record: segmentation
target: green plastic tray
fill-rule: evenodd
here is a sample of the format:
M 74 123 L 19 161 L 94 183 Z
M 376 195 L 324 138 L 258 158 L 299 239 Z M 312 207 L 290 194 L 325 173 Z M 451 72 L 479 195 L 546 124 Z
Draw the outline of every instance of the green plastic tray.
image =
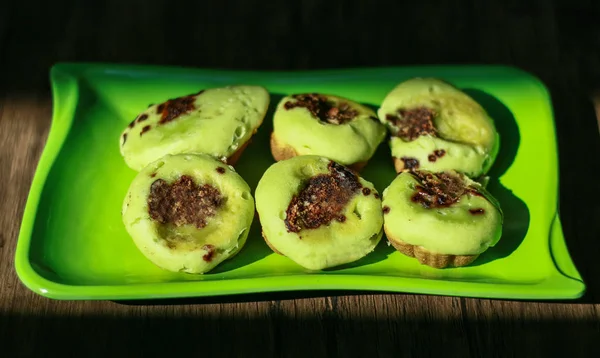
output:
M 16 271 L 24 284 L 38 294 L 57 299 L 144 299 L 226 295 L 243 293 L 306 290 L 362 290 L 513 299 L 573 299 L 581 296 L 586 288 L 568 253 L 557 213 L 558 165 L 553 115 L 548 91 L 535 77 L 514 68 L 485 66 L 454 66 L 352 69 L 302 72 L 250 72 L 141 66 L 66 63 L 56 65 L 51 71 L 54 107 L 51 131 L 30 190 L 16 250 Z M 443 78 L 464 89 L 483 105 L 496 120 L 502 142 L 499 157 L 491 172 L 490 190 L 500 201 L 505 213 L 504 235 L 498 245 L 485 253 L 469 267 L 438 270 L 421 265 L 415 260 L 393 250 L 384 239 L 374 252 L 356 263 L 315 273 L 306 271 L 287 258 L 274 254 L 261 238 L 258 220 L 254 222 L 247 244 L 237 256 L 204 276 L 166 272 L 153 265 L 137 249 L 123 227 L 120 215 L 122 200 L 135 173 L 125 165 L 119 153 L 119 133 L 136 115 L 150 104 L 210 87 L 241 83 L 263 85 L 272 93 L 270 112 L 236 168 L 254 189 L 266 168 L 273 163 L 268 142 L 273 108 L 284 94 L 312 91 L 336 94 L 376 107 L 397 83 L 412 76 L 434 76 Z M 395 176 L 388 148 L 384 142 L 362 174 L 382 192 Z

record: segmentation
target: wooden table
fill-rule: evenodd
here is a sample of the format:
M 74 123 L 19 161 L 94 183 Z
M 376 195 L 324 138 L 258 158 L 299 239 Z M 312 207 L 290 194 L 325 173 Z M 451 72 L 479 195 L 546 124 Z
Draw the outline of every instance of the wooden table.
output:
M 0 357 L 37 356 L 60 351 L 79 356 L 108 355 L 108 349 L 119 356 L 156 355 L 189 350 L 199 355 L 248 355 L 317 357 L 442 355 L 473 356 L 600 356 L 600 218 L 598 174 L 599 151 L 598 128 L 589 96 L 600 81 L 600 34 L 598 2 L 580 1 L 566 7 L 540 1 L 536 6 L 499 5 L 488 2 L 461 3 L 454 0 L 438 6 L 398 4 L 384 9 L 364 1 L 310 1 L 277 3 L 234 1 L 198 2 L 176 6 L 164 1 L 54 2 L 4 0 L 0 6 Z M 54 301 L 38 296 L 22 286 L 14 272 L 14 252 L 23 210 L 32 177 L 48 133 L 52 106 L 48 85 L 48 68 L 57 61 L 102 61 L 245 69 L 295 69 L 420 64 L 490 63 L 515 65 L 538 75 L 550 88 L 555 110 L 560 151 L 560 210 L 570 251 L 589 289 L 581 300 L 565 302 L 523 302 L 395 294 L 352 294 L 337 292 L 245 296 L 196 300 L 185 302 L 128 305 L 112 302 L 80 302 Z

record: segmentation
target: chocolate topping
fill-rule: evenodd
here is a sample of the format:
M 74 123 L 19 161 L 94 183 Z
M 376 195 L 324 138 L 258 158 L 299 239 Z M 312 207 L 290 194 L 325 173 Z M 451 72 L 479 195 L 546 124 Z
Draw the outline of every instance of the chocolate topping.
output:
M 194 103 L 196 99 L 196 96 L 200 94 L 202 92 L 198 93 L 198 94 L 175 98 L 160 104 L 157 108 L 157 114 L 161 114 L 161 118 L 158 123 L 161 124 L 165 124 L 173 120 L 182 115 L 190 112 L 195 109 Z
M 436 136 L 437 132 L 433 124 L 433 120 L 436 114 L 433 110 L 425 107 L 420 107 L 409 110 L 405 109 L 399 109 L 396 114 L 388 114 L 385 118 L 399 128 L 396 136 L 401 138 L 406 141 L 412 141 L 422 135 L 427 134 L 432 136 Z
M 419 168 L 419 162 L 416 158 L 406 157 L 402 157 L 401 159 L 404 163 L 404 168 L 410 170 Z
M 431 162 L 435 162 L 438 158 L 440 158 L 444 156 L 446 152 L 444 149 L 435 149 L 433 153 L 428 156 L 428 160 Z
M 148 115 L 146 114 L 142 114 L 139 118 L 138 116 L 137 122 L 141 122 L 146 120 L 148 117 Z
M 485 213 L 485 210 L 481 208 L 476 208 L 478 209 L 470 209 L 469 212 L 473 215 L 481 215 Z
M 140 132 L 140 136 L 141 136 L 145 133 L 148 132 L 151 128 L 151 126 L 149 125 L 145 125 L 147 126 L 144 126 Z
M 416 187 L 416 192 L 412 195 L 411 200 L 419 203 L 426 208 L 431 208 L 448 207 L 459 201 L 460 198 L 467 190 L 465 182 L 462 178 L 456 175 L 448 173 L 443 173 L 435 174 L 419 171 L 414 171 L 412 175 L 422 183 Z
M 127 133 L 124 133 L 122 136 L 123 140 L 122 144 L 123 146 L 126 142 L 127 138 Z
M 226 172 L 225 168 L 221 167 L 217 167 L 216 170 L 219 174 L 224 174 Z
M 184 175 L 170 185 L 164 179 L 158 179 L 153 182 L 150 189 L 150 194 L 148 198 L 148 205 L 150 217 L 154 220 L 162 224 L 172 223 L 176 226 L 191 224 L 199 228 L 204 228 L 207 224 L 206 220 L 215 215 L 217 210 L 223 202 L 223 198 L 219 190 L 210 185 L 206 184 L 200 186 L 196 184 L 190 176 Z
M 353 196 L 362 188 L 358 178 L 354 173 L 342 166 L 334 162 L 330 162 L 329 167 L 330 174 L 319 174 L 309 179 L 307 185 L 296 195 L 292 199 L 286 211 L 286 217 L 285 222 L 288 232 L 298 232 L 302 229 L 315 229 L 322 225 L 325 225 L 335 219 L 341 222 L 345 221 L 346 217 L 340 213 Z
M 207 253 L 202 256 L 203 260 L 207 262 L 211 262 L 214 256 L 215 252 L 215 248 L 214 246 L 210 244 L 206 244 L 201 248 L 207 251 Z
M 371 192 L 371 190 L 370 189 L 365 187 L 365 188 L 362 189 L 362 191 L 363 195 L 368 196 Z
M 316 118 L 322 121 L 332 124 L 343 124 L 352 120 L 358 115 L 358 111 L 351 108 L 349 104 L 343 102 L 336 105 L 334 102 L 328 100 L 326 96 L 315 93 L 310 94 L 299 94 L 291 96 L 296 100 L 296 102 L 288 101 L 284 104 L 284 108 L 287 110 L 297 107 L 304 107 Z
M 390 211 L 390 207 L 388 206 L 384 206 L 383 209 L 383 214 L 388 214 Z

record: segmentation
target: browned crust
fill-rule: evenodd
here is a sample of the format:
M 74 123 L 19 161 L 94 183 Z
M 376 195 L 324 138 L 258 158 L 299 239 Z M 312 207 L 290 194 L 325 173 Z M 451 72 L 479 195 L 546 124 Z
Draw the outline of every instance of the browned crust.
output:
M 291 146 L 280 144 L 275 137 L 274 132 L 272 132 L 270 136 L 270 145 L 271 151 L 273 158 L 277 161 L 281 161 L 289 159 L 298 155 L 296 152 Z
M 449 255 L 434 253 L 420 246 L 409 244 L 399 239 L 395 238 L 385 230 L 388 240 L 394 248 L 405 255 L 416 258 L 420 263 L 435 268 L 440 269 L 450 267 L 460 267 L 468 265 L 477 259 L 479 255 Z
M 368 163 L 367 161 L 362 161 L 364 162 L 358 162 L 353 164 L 347 167 L 357 173 L 360 173 Z
M 264 231 L 261 231 L 262 236 L 264 239 L 269 248 L 277 254 L 284 256 L 283 254 L 276 249 L 275 248 L 269 241 L 264 233 Z
M 245 143 L 236 150 L 233 154 L 228 157 L 226 161 L 228 165 L 235 166 L 235 165 L 240 158 L 242 154 L 247 147 L 252 141 L 252 137 L 250 137 Z M 254 130 L 253 135 L 257 132 Z
M 298 155 L 296 151 L 289 145 L 283 144 L 276 139 L 274 134 L 272 131 L 270 138 L 270 142 L 271 152 L 273 157 L 276 161 L 280 161 L 289 159 Z M 347 167 L 355 172 L 359 173 L 366 165 L 369 161 L 363 161 L 347 165 Z
M 393 157 L 394 166 L 397 173 L 401 173 L 404 169 L 404 162 L 400 159 L 396 157 Z

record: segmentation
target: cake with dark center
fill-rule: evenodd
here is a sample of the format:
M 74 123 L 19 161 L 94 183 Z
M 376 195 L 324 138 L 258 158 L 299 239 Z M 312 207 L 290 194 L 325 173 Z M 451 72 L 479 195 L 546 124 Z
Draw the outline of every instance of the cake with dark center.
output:
M 211 270 L 223 261 L 234 256 L 245 244 L 254 215 L 254 201 L 248 184 L 230 167 L 218 160 L 206 155 L 179 154 L 181 155 L 167 155 L 145 167 L 135 178 L 131 184 L 123 204 L 122 215 L 126 229 L 141 252 L 151 261 L 158 266 L 169 271 L 192 273 L 204 273 Z
M 127 165 L 138 172 L 148 164 L 168 154 L 182 154 L 189 153 L 208 154 L 233 166 L 263 121 L 269 104 L 269 94 L 264 88 L 257 86 L 229 86 L 220 88 L 211 88 L 187 95 L 167 100 L 161 103 L 151 105 L 139 114 L 135 118 L 123 131 L 120 138 L 120 151 Z
M 367 107 L 354 101 L 342 97 L 317 93 L 302 93 L 284 97 L 277 106 L 273 121 L 274 129 L 271 136 L 271 152 L 276 161 L 283 160 L 299 155 L 316 155 L 323 156 L 350 167 L 357 171 L 364 167 L 385 137 L 386 129 L 378 120 L 374 111 Z
M 314 270 L 329 268 L 356 261 L 370 253 L 381 239 L 383 220 L 380 197 L 373 185 L 346 167 L 325 157 L 308 155 L 295 157 L 275 163 L 265 172 L 256 189 L 256 205 L 262 227 L 264 239 L 273 250 L 287 257 L 307 269 Z
M 463 91 L 444 81 L 433 78 L 413 78 L 397 85 L 385 98 L 378 112 L 379 118 L 388 128 L 391 134 L 389 142 L 394 163 L 397 173 L 405 170 L 422 169 L 440 172 L 446 170 L 455 170 L 474 178 L 486 174 L 496 159 L 499 148 L 499 137 L 492 119 L 481 105 Z
M 400 173 L 383 193 L 384 229 L 389 242 L 399 251 L 408 256 L 415 257 L 423 264 L 437 268 L 465 266 L 471 263 L 482 253 L 497 243 L 500 239 L 502 231 L 503 215 L 497 200 L 478 183 L 455 171 L 447 171 L 436 173 L 423 170 L 413 170 Z

